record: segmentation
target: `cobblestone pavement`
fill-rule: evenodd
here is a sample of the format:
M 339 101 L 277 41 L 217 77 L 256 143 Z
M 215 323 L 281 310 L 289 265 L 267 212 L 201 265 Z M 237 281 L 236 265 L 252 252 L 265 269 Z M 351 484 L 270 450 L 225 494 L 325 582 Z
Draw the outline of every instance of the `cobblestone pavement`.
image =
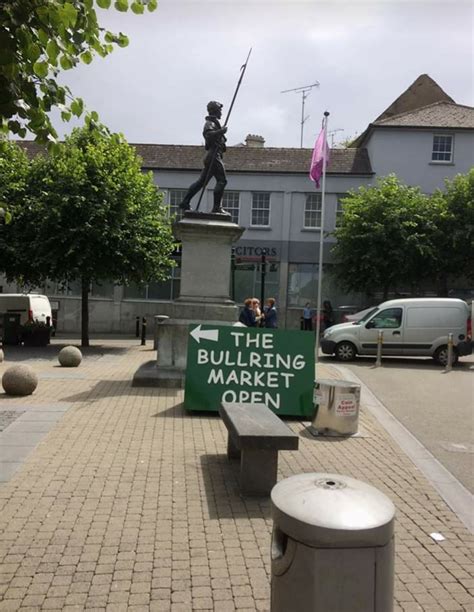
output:
M 59 370 L 53 361 L 31 359 L 29 363 L 40 374 L 40 385 L 31 400 L 31 410 L 53 401 L 73 404 L 27 459 L 9 482 L 0 486 L 0 610 L 109 610 L 114 611 L 269 610 L 269 596 L 271 519 L 269 501 L 239 498 L 236 468 L 226 460 L 226 431 L 218 416 L 188 415 L 181 409 L 182 392 L 131 387 L 131 377 L 138 366 L 154 356 L 151 350 L 131 342 L 106 340 L 109 349 L 85 359 L 77 371 Z M 362 408 L 361 423 L 363 438 L 320 440 L 308 435 L 304 422 L 288 421 L 291 428 L 300 435 L 300 451 L 280 453 L 279 479 L 301 472 L 338 472 L 369 482 L 390 496 L 397 509 L 396 534 L 396 611 L 472 611 L 474 587 L 471 535 L 426 480 L 373 418 Z M 330 366 L 321 366 L 319 376 L 336 376 Z M 435 543 L 430 534 L 438 531 L 447 539 Z M 7 402 L 25 405 L 25 397 Z M 0 376 L 8 365 L 8 361 L 0 365 Z M 0 410 L 6 398 L 0 393 Z

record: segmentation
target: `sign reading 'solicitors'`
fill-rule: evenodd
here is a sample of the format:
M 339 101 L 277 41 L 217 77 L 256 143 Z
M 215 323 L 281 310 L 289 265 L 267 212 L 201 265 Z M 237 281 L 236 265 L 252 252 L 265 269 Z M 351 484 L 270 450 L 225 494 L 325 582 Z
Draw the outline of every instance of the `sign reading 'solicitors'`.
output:
M 217 411 L 221 402 L 264 403 L 277 414 L 310 417 L 313 411 L 312 394 L 314 375 L 314 335 L 308 332 L 224 326 L 190 325 L 189 333 L 184 405 L 187 410 L 201 411 L 206 410 Z

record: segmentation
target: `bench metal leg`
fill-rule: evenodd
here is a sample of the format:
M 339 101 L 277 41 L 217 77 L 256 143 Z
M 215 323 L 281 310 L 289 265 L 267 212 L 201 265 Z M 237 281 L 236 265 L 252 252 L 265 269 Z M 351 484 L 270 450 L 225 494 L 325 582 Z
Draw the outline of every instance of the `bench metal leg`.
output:
M 241 455 L 240 480 L 241 493 L 244 495 L 268 496 L 277 480 L 278 450 L 257 450 L 243 449 Z
M 228 436 L 227 451 L 227 456 L 229 460 L 236 459 L 240 459 L 241 455 L 241 451 L 237 448 L 233 441 L 231 436 L 229 432 Z

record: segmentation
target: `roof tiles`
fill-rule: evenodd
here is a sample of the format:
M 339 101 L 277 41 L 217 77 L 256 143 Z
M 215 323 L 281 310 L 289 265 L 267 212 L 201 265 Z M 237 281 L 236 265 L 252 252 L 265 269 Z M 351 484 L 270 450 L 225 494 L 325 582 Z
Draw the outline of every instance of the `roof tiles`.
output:
M 283 148 L 234 146 L 227 148 L 224 158 L 225 165 L 228 172 L 308 174 L 311 161 L 312 149 Z M 133 144 L 143 161 L 143 168 L 155 170 L 190 171 L 199 171 L 203 168 L 204 146 L 183 145 L 148 144 Z M 362 148 L 355 149 L 332 149 L 330 163 L 327 171 L 328 175 L 335 174 L 349 174 L 364 175 L 373 174 L 367 150 Z M 19 144 L 25 148 L 31 158 L 44 151 L 44 147 L 31 141 L 19 141 Z

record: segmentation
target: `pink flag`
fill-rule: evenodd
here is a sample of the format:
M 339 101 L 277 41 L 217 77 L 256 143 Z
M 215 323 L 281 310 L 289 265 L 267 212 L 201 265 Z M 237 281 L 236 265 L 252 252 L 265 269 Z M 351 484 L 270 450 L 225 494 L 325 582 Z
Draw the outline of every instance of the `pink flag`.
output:
M 317 188 L 319 188 L 320 179 L 323 173 L 323 156 L 325 159 L 327 169 L 330 157 L 330 150 L 327 141 L 325 139 L 324 126 L 316 141 L 312 157 L 309 176 L 315 183 Z

